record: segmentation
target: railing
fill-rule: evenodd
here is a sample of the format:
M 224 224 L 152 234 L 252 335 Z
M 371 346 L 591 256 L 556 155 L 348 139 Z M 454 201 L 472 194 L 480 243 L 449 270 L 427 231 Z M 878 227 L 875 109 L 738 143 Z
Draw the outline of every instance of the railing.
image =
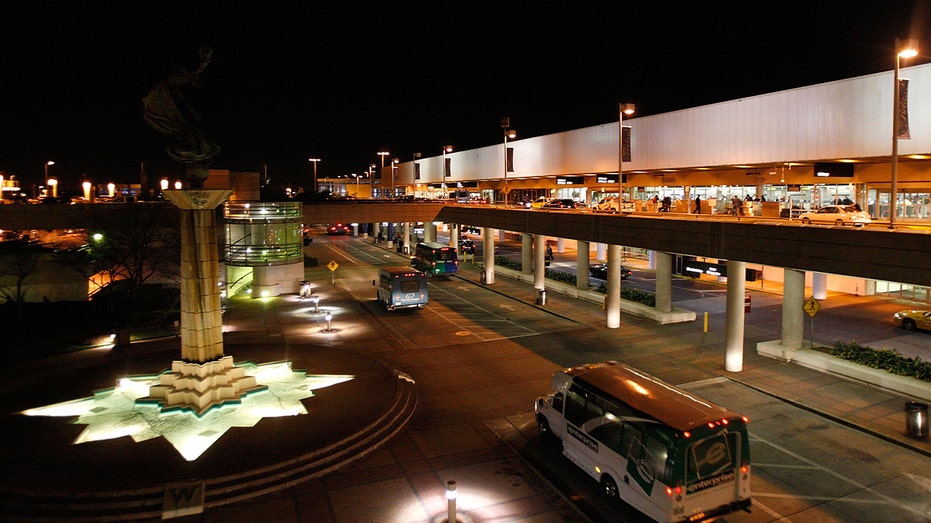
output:
M 265 202 L 243 201 L 233 201 L 225 203 L 225 218 L 228 220 L 246 219 L 251 220 L 259 219 L 266 220 L 276 220 L 301 218 L 302 203 L 297 201 L 293 202 Z
M 292 264 L 303 260 L 303 252 L 301 244 L 282 244 L 278 245 L 254 246 L 232 245 L 226 245 L 226 261 L 229 266 L 268 266 Z

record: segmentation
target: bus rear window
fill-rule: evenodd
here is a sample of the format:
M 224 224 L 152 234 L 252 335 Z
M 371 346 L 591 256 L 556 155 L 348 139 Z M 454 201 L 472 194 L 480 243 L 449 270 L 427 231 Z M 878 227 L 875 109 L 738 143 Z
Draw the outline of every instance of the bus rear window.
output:
M 688 478 L 689 482 L 713 477 L 734 467 L 734 455 L 733 450 L 737 437 L 736 433 L 726 433 L 722 432 L 697 442 L 688 448 Z

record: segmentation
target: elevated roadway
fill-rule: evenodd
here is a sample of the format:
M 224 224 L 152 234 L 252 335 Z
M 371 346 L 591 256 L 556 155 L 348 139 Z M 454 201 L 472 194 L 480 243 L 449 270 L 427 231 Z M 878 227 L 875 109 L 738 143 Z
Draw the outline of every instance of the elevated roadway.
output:
M 401 203 L 360 201 L 304 204 L 304 222 L 308 224 L 436 221 L 492 228 L 705 257 L 913 284 L 931 287 L 931 235 L 925 230 L 902 228 L 891 230 L 879 226 L 866 228 L 808 225 L 783 220 L 741 219 L 720 215 L 647 214 L 615 215 L 580 212 L 541 211 L 478 205 L 445 205 L 441 203 Z M 172 204 L 162 203 L 143 203 L 84 205 L 0 205 L 0 229 L 18 230 L 84 228 L 89 224 L 116 223 L 145 214 L 153 223 L 178 224 L 178 211 Z

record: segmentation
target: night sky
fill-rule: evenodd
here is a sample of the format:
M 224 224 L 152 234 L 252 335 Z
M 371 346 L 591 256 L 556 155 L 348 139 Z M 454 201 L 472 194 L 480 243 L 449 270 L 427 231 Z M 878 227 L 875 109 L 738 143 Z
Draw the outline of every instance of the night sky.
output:
M 374 8 L 348 2 L 326 7 L 325 3 L 251 3 L 252 8 L 191 9 L 192 2 L 99 2 L 20 7 L 4 16 L 0 33 L 0 104 L 0 171 L 28 184 L 41 182 L 46 161 L 65 189 L 88 177 L 96 181 L 138 182 L 142 167 L 154 177 L 179 173 L 182 166 L 165 155 L 166 138 L 147 126 L 142 115 L 142 98 L 176 66 L 195 66 L 201 45 L 213 49 L 212 59 L 190 101 L 203 119 L 205 132 L 221 149 L 211 166 L 239 171 L 267 171 L 273 182 L 309 180 L 314 168 L 307 158 L 319 157 L 319 177 L 362 173 L 382 149 L 407 162 L 415 152 L 436 157 L 447 142 L 462 150 L 500 143 L 499 117 L 508 116 L 521 139 L 616 121 L 618 102 L 635 102 L 640 117 L 892 69 L 894 38 L 918 38 L 923 51 L 911 64 L 926 63 L 931 55 L 931 13 L 928 0 L 863 3 L 846 1 L 710 2 L 668 3 L 577 2 L 580 7 L 548 6 L 540 2 L 502 2 L 476 9 L 473 3 L 428 3 Z

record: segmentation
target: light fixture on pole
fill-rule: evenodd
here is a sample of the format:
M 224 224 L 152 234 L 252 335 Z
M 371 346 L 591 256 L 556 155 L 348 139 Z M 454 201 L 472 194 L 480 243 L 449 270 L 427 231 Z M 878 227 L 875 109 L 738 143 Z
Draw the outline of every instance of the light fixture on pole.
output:
M 890 209 L 890 229 L 894 229 L 898 205 L 897 171 L 898 155 L 898 143 L 900 131 L 900 114 L 901 108 L 899 71 L 901 58 L 911 58 L 917 55 L 918 51 L 917 40 L 909 39 L 902 42 L 896 38 L 895 43 L 894 93 L 893 114 L 893 126 L 891 168 Z
M 618 152 L 619 156 L 618 161 L 618 185 L 619 191 L 617 203 L 618 207 L 618 212 L 621 212 L 621 205 L 623 198 L 624 189 L 623 174 L 623 165 L 625 149 L 624 131 L 623 122 L 624 116 L 630 116 L 636 111 L 635 104 L 629 103 L 621 103 L 619 106 L 619 147 Z
M 379 179 L 382 179 L 381 178 L 385 164 L 385 157 L 391 154 L 389 153 L 391 152 L 383 151 L 379 151 L 381 152 L 377 152 L 377 155 L 381 157 L 381 168 L 378 173 L 379 175 Z M 382 192 L 384 192 L 384 189 L 382 189 Z M 384 194 L 381 195 L 384 196 Z
M 370 197 L 374 197 L 374 180 L 373 171 L 375 167 L 375 164 L 370 163 L 368 169 L 368 175 L 370 186 Z
M 307 160 L 313 163 L 313 181 L 312 190 L 315 194 L 317 191 L 317 164 L 322 160 L 318 158 L 310 158 Z
M 451 175 L 451 169 L 448 167 L 446 155 L 449 153 L 453 152 L 453 145 L 445 145 L 443 148 L 443 167 L 442 165 L 443 174 L 442 178 L 444 179 Z
M 397 196 L 396 191 L 396 187 L 398 176 L 398 172 L 399 158 L 393 158 L 391 162 L 391 174 L 392 172 L 391 181 L 391 197 L 393 198 Z
M 504 131 L 504 186 L 502 191 L 504 195 L 504 204 L 506 208 L 508 204 L 508 197 L 510 190 L 508 182 L 509 161 L 508 140 L 512 140 L 516 138 L 517 134 L 515 130 L 509 129 L 510 124 L 509 117 L 502 117 L 500 120 L 500 124 Z
M 44 179 L 46 183 L 47 186 L 48 184 L 49 177 L 48 172 L 48 167 L 55 164 L 55 162 L 53 161 L 47 161 L 44 166 L 44 175 L 45 173 Z

